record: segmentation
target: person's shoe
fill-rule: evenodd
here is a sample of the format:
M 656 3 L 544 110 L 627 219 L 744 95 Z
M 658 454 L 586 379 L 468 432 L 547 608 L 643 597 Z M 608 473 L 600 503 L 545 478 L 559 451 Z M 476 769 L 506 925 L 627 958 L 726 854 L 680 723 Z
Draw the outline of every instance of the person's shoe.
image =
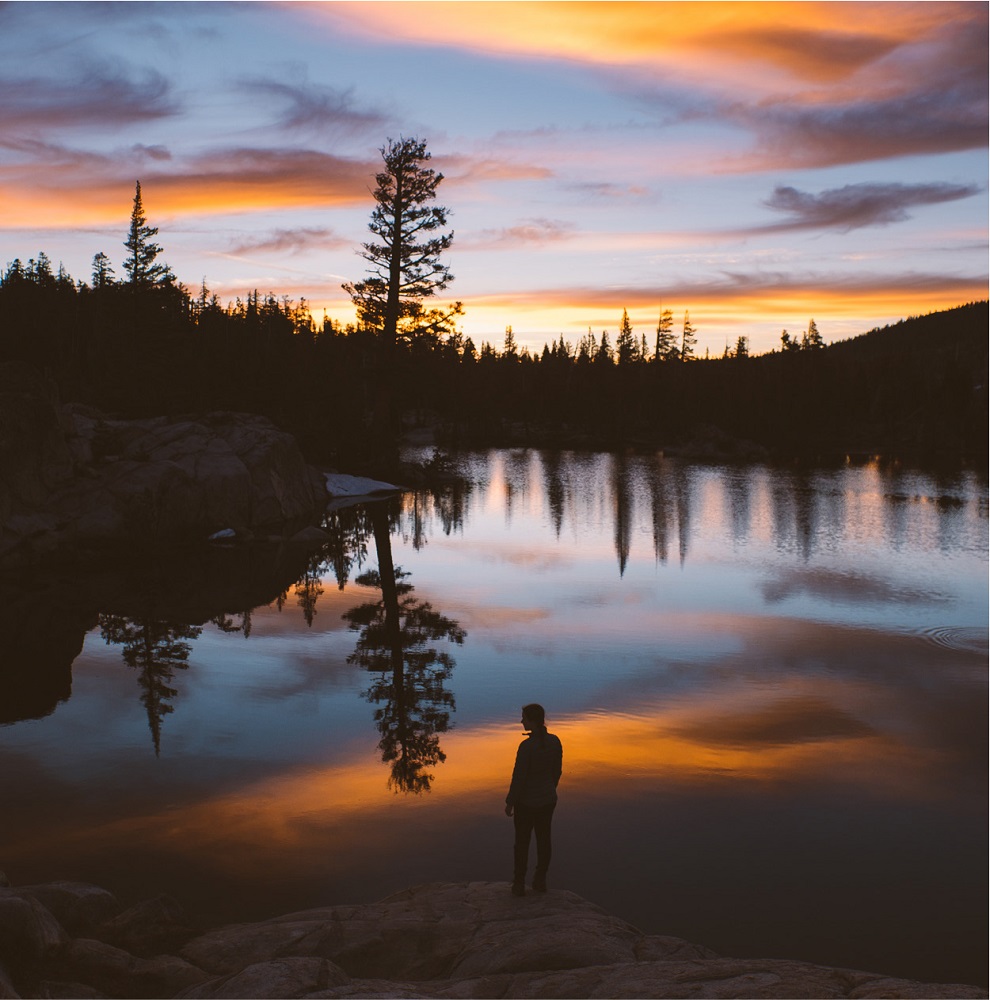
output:
M 511 891 L 514 896 L 525 896 L 525 887 L 523 883 L 519 882 L 513 882 L 511 887 Z
M 533 877 L 532 887 L 533 891 L 543 893 L 547 892 L 546 875 L 538 874 Z

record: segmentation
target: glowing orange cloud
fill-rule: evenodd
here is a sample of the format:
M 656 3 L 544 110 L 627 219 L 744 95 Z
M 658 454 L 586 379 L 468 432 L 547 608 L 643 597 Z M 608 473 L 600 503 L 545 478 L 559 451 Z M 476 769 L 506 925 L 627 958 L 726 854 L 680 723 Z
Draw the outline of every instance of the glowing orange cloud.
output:
M 444 3 L 383 2 L 372 5 L 322 4 L 327 12 L 378 38 L 386 30 L 390 37 L 431 46 L 445 44 L 498 55 L 567 59 L 607 66 L 629 66 L 690 74 L 694 78 L 732 75 L 753 85 L 753 64 L 814 82 L 843 79 L 966 9 L 964 5 L 848 4 L 839 12 L 834 3 L 688 2 L 530 2 L 513 4 L 510 17 L 503 2 Z
M 610 85 L 627 89 L 644 108 L 653 107 L 660 118 L 715 119 L 750 134 L 753 150 L 724 162 L 722 168 L 739 172 L 782 166 L 808 167 L 975 148 L 986 144 L 986 6 L 972 3 L 762 3 L 732 2 L 644 3 L 603 2 L 513 2 L 509 18 L 504 3 L 388 3 L 303 5 L 309 17 L 330 22 L 338 32 L 342 22 L 365 36 L 432 46 L 444 45 L 502 58 L 575 62 L 607 72 Z
M 362 205 L 369 203 L 369 189 L 377 164 L 350 160 L 311 150 L 235 149 L 199 157 L 168 173 L 133 163 L 124 174 L 120 167 L 106 162 L 38 162 L 29 169 L 13 167 L 0 168 L 0 197 L 5 205 L 4 224 L 10 227 L 63 228 L 67 226 L 118 225 L 129 218 L 135 180 L 140 178 L 146 207 L 158 219 L 180 215 L 209 215 L 291 208 Z

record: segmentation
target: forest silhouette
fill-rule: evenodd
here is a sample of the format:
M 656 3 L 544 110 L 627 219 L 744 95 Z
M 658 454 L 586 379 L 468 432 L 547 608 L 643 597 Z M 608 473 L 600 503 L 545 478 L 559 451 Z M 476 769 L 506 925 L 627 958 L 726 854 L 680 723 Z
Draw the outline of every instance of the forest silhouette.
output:
M 455 327 L 461 306 L 426 312 L 421 302 L 453 278 L 436 259 L 453 234 L 414 244 L 433 268 L 410 283 L 413 299 L 391 303 L 390 281 L 379 277 L 348 287 L 357 306 L 356 323 L 316 322 L 305 302 L 255 290 L 225 306 L 205 284 L 193 295 L 163 263 L 137 187 L 123 266 L 126 278 L 118 281 L 106 253 L 95 255 L 91 282 L 77 281 L 45 255 L 8 264 L 0 278 L 0 362 L 24 362 L 49 376 L 63 402 L 87 404 L 122 419 L 221 410 L 261 414 L 295 436 L 309 461 L 380 473 L 396 462 L 394 443 L 405 426 L 427 423 L 445 445 L 456 447 L 523 445 L 599 449 L 657 449 L 696 458 L 837 461 L 852 453 L 918 462 L 987 464 L 987 300 L 911 319 L 826 346 L 813 319 L 799 339 L 783 331 L 780 349 L 753 357 L 743 336 L 719 358 L 693 356 L 695 329 L 687 313 L 679 334 L 669 310 L 658 309 L 657 329 L 637 334 L 624 310 L 615 337 L 589 332 L 573 345 L 562 337 L 537 352 L 519 348 L 510 326 L 501 347 L 475 343 Z M 443 209 L 401 207 L 419 229 L 444 223 Z M 382 156 L 430 157 L 416 142 L 389 143 Z M 389 202 L 381 173 L 372 233 L 388 230 L 377 216 Z M 430 197 L 443 175 L 415 167 L 427 175 L 423 198 Z

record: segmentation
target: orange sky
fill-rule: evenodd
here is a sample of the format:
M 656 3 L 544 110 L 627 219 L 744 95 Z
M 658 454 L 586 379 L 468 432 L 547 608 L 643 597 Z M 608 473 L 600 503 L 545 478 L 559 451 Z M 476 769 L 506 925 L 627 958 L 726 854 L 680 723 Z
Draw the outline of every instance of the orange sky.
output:
M 358 279 L 379 149 L 388 136 L 417 134 L 429 141 L 454 233 L 449 296 L 465 302 L 464 333 L 499 345 L 508 324 L 521 344 L 539 350 L 546 340 L 616 329 L 624 307 L 648 338 L 660 306 L 691 315 L 703 352 L 747 335 L 755 352 L 777 346 L 781 329 L 802 330 L 813 316 L 826 341 L 987 295 L 987 7 L 978 3 L 389 3 L 385 2 L 175 6 L 71 4 L 53 21 L 42 4 L 9 5 L 0 50 L 5 99 L 0 110 L 0 264 L 44 252 L 84 281 L 97 251 L 119 263 L 136 178 L 171 269 L 191 288 L 204 280 L 227 301 L 254 289 L 302 298 L 344 322 L 354 317 L 340 284 Z M 137 54 L 134 37 L 156 39 Z

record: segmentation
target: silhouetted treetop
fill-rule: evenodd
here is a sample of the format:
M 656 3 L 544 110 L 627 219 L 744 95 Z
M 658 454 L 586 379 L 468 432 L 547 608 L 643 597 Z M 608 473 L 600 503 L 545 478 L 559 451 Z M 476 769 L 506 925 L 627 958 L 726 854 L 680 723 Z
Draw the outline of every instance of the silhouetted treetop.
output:
M 387 342 L 395 340 L 402 319 L 421 316 L 423 301 L 446 287 L 453 277 L 447 267 L 440 262 L 440 255 L 452 245 L 453 233 L 438 233 L 447 223 L 447 208 L 433 203 L 443 175 L 424 165 L 432 158 L 423 141 L 414 138 L 390 140 L 380 150 L 386 168 L 376 175 L 375 206 L 368 227 L 376 238 L 364 244 L 359 254 L 370 264 L 369 277 L 358 283 L 346 283 L 343 287 L 351 296 L 357 308 L 359 321 L 381 330 Z
M 146 287 L 173 283 L 175 277 L 166 263 L 156 261 L 164 249 L 152 240 L 158 234 L 158 228 L 148 225 L 143 206 L 140 181 L 136 181 L 136 187 L 128 234 L 124 244 L 129 253 L 123 264 L 129 282 L 136 287 Z

